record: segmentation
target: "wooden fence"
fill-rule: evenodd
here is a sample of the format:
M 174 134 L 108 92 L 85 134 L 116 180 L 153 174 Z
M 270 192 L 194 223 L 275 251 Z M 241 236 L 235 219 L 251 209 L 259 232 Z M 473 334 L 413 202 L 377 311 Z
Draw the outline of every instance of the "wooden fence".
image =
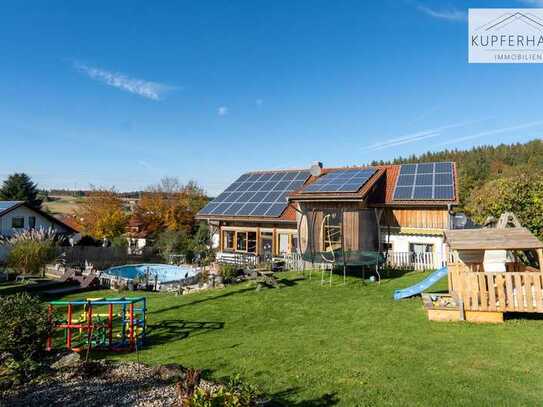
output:
M 463 301 L 465 309 L 475 311 L 522 312 L 543 312 L 543 273 L 539 272 L 473 272 L 449 271 L 449 284 L 450 290 L 455 292 Z
M 73 247 L 59 247 L 57 254 L 57 262 L 61 263 L 69 267 L 83 268 L 87 263 L 99 270 L 103 270 L 110 267 L 132 263 L 145 262 L 149 260 L 148 256 L 139 256 L 129 255 L 126 248 L 118 247 L 108 247 L 77 246 Z
M 413 269 L 419 271 L 432 270 L 443 267 L 447 263 L 439 259 L 437 259 L 434 253 L 396 252 L 388 252 L 386 263 L 386 266 L 399 269 Z

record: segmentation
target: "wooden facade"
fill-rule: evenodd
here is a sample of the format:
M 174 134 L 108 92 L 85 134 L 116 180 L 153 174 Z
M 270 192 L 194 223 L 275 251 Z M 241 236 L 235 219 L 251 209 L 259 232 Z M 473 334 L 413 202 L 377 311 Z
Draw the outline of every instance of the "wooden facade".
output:
M 306 215 L 298 214 L 300 240 L 301 248 L 305 251 L 308 246 L 310 238 L 312 240 L 313 248 L 316 252 L 327 251 L 325 245 L 327 231 L 323 230 L 326 226 L 326 216 L 331 213 L 337 213 L 341 218 L 339 222 L 343 237 L 344 251 L 355 251 L 372 249 L 376 251 L 379 250 L 379 238 L 378 217 L 381 213 L 381 209 L 369 208 L 365 208 L 362 203 L 354 202 L 305 202 L 300 204 L 302 210 Z M 313 230 L 312 237 L 308 236 L 309 230 Z M 368 215 L 374 222 L 368 221 Z
M 447 208 L 392 208 L 388 207 L 383 209 L 383 214 L 381 218 L 381 226 L 388 226 L 401 229 L 406 228 L 429 229 L 434 229 L 443 230 L 449 228 L 449 220 L 450 216 L 448 212 Z

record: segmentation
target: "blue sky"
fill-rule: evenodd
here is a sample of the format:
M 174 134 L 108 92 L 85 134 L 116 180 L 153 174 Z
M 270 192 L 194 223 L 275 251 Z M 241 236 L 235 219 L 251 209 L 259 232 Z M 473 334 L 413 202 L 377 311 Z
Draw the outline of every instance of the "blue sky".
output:
M 196 180 L 214 195 L 245 170 L 306 167 L 318 159 L 328 166 L 362 164 L 370 161 L 446 148 L 467 148 L 474 145 L 524 141 L 543 136 L 541 65 L 467 64 L 467 7 L 543 7 L 543 1 L 433 1 L 389 0 L 369 2 L 355 1 L 230 1 L 154 2 L 142 1 L 42 2 L 16 1 L 0 3 L 0 96 L 0 136 L 1 142 L 0 179 L 15 171 L 26 171 L 43 187 L 88 188 L 90 184 L 126 190 L 141 189 L 167 175 Z

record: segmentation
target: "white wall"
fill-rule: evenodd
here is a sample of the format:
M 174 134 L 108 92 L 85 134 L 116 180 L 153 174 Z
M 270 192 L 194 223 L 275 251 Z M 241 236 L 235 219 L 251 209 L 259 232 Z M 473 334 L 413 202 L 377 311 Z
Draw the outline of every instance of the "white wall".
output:
M 409 252 L 409 247 L 410 243 L 431 244 L 433 245 L 434 260 L 437 266 L 438 265 L 446 261 L 446 247 L 443 236 L 417 235 L 407 235 L 391 234 L 389 240 L 387 240 L 387 235 L 383 233 L 383 241 L 386 242 L 392 243 L 392 252 Z
M 36 219 L 36 229 L 43 228 L 41 229 L 53 228 L 61 233 L 68 233 L 69 231 L 67 228 L 57 223 L 53 222 L 40 214 L 31 209 L 24 206 L 21 206 L 11 211 L 0 217 L 0 234 L 7 236 L 12 236 L 16 231 L 20 231 L 23 229 L 12 229 L 12 218 L 23 217 L 25 220 L 24 229 L 29 229 L 29 217 L 34 216 Z
M 219 248 L 220 244 L 220 233 L 218 232 L 211 234 L 211 245 L 213 249 L 215 249 Z
M 6 260 L 8 255 L 9 251 L 8 247 L 5 245 L 0 245 L 0 262 L 2 262 Z

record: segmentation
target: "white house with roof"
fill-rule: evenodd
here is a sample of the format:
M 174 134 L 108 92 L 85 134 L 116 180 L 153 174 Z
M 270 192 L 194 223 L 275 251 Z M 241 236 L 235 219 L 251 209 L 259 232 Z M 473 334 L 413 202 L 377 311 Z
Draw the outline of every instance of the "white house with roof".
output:
M 75 229 L 49 214 L 39 209 L 31 207 L 26 203 L 22 201 L 0 201 L 0 235 L 6 237 L 12 236 L 17 233 L 27 230 L 36 229 L 52 229 L 61 234 L 68 235 L 72 235 L 78 233 Z

